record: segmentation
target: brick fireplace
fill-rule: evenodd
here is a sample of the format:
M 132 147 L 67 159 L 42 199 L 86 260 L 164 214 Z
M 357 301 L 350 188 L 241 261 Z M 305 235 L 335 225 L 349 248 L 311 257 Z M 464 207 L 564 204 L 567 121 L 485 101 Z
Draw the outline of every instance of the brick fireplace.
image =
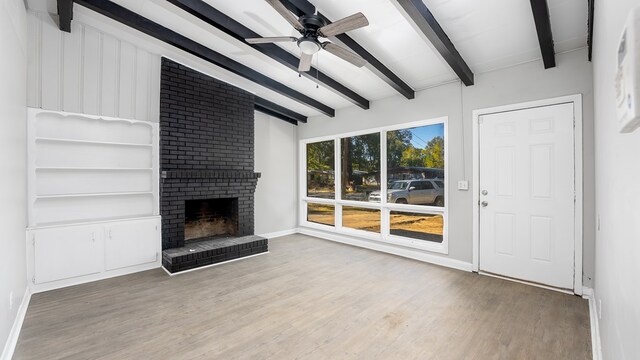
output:
M 174 250 L 163 252 L 163 264 L 166 253 L 176 254 L 178 249 L 191 246 L 201 240 L 232 237 L 241 238 L 254 234 L 254 193 L 260 174 L 254 172 L 254 95 L 207 76 L 168 59 L 162 58 L 160 114 L 160 150 L 161 180 L 160 189 L 163 250 Z M 266 247 L 266 240 L 260 247 Z
M 207 238 L 229 236 L 236 236 L 238 231 L 238 198 L 222 198 L 220 199 L 211 199 L 185 200 L 185 217 L 184 231 L 185 243 L 189 241 L 196 241 Z

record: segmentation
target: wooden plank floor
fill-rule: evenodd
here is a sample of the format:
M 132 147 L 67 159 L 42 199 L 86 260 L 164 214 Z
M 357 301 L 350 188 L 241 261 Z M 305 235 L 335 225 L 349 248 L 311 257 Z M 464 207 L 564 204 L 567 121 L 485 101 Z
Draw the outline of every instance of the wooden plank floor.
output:
M 450 269 L 301 235 L 292 235 L 271 241 L 269 254 L 173 277 L 160 269 L 33 295 L 13 359 L 369 359 L 591 359 L 591 352 L 588 302 L 581 298 L 495 278 Z

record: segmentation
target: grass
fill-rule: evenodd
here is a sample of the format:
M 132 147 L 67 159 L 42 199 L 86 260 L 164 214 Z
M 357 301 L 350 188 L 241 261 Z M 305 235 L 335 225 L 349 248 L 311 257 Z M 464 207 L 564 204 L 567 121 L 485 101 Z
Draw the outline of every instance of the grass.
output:
M 443 217 L 440 215 L 435 215 L 391 212 L 391 229 L 403 230 L 438 235 L 443 235 Z M 349 207 L 345 206 L 343 209 L 343 226 L 355 229 L 376 232 L 380 232 L 380 210 Z M 334 207 L 330 205 L 316 204 L 309 204 L 308 213 L 308 220 L 312 222 L 324 224 L 332 226 L 335 224 L 335 214 Z

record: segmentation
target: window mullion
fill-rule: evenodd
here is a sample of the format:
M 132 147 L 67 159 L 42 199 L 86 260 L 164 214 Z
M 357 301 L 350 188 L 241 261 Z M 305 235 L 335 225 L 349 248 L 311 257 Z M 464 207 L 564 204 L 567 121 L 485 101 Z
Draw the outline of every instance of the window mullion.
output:
M 338 231 L 342 229 L 342 205 L 338 204 L 337 200 L 341 200 L 342 192 L 342 186 L 341 179 L 342 181 L 341 164 L 341 143 L 340 138 L 334 138 L 334 179 L 335 193 L 334 198 L 336 201 L 334 211 L 334 222 L 335 227 Z
M 387 163 L 388 165 L 387 156 L 387 131 L 380 131 L 380 186 L 381 222 L 381 235 L 385 238 L 389 236 L 390 230 L 390 212 L 386 209 L 387 197 Z

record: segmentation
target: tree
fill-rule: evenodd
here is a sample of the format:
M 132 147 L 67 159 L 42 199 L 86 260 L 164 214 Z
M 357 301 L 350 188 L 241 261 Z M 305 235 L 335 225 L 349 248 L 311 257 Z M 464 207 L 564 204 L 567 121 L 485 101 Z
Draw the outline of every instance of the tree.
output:
M 387 160 L 388 168 L 391 169 L 401 166 L 401 162 L 403 155 L 403 153 L 411 143 L 412 137 L 411 131 L 407 129 L 402 129 L 404 130 L 390 131 L 387 134 Z
M 315 143 L 311 143 L 307 145 L 307 170 L 333 170 L 334 166 L 334 143 L 331 139 L 330 141 L 319 142 Z
M 424 150 L 425 155 L 424 166 L 432 168 L 444 168 L 444 140 L 442 136 L 437 136 L 430 140 Z
M 417 148 L 410 144 L 405 149 L 402 153 L 402 157 L 400 162 L 400 166 L 406 167 L 410 167 L 414 166 L 416 167 L 420 167 L 424 166 L 425 162 L 425 150 Z

